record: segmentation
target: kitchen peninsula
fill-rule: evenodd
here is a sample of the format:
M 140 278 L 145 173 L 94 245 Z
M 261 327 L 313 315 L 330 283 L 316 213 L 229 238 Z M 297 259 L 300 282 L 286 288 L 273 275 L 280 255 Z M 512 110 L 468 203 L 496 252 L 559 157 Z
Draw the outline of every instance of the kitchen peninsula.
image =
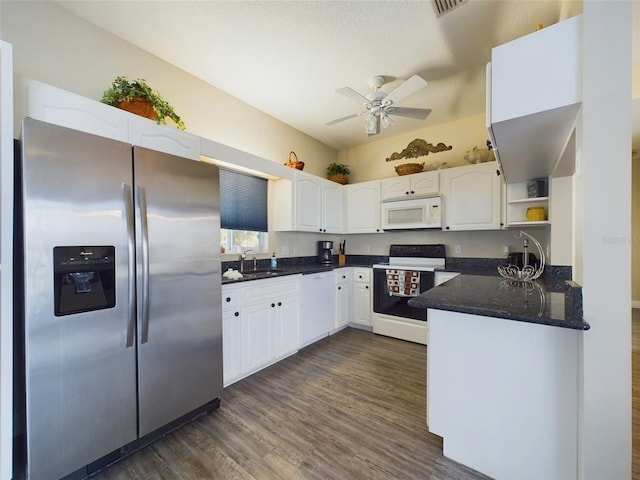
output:
M 573 283 L 560 280 L 527 282 L 517 282 L 497 276 L 483 276 L 463 274 L 410 300 L 410 306 L 428 309 L 429 332 L 427 368 L 427 423 L 431 432 L 443 437 L 443 455 L 495 478 L 576 478 L 578 411 L 578 360 L 582 333 L 590 327 L 582 318 L 581 288 Z

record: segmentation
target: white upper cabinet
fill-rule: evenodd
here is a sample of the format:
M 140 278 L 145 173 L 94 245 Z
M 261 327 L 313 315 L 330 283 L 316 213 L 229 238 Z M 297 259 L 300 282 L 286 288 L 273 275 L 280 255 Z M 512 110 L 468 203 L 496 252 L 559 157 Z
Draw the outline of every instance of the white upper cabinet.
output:
M 53 86 L 29 79 L 25 81 L 25 115 L 35 119 L 92 134 L 195 160 L 200 159 L 200 140 L 197 136 L 170 126 L 160 125 L 153 121 L 125 111 Z
M 582 99 L 581 44 L 582 16 L 577 16 L 492 49 L 492 61 L 487 67 L 487 128 L 507 183 L 517 183 L 552 175 L 566 147 L 573 130 Z
M 345 188 L 340 184 L 327 180 L 323 180 L 322 199 L 322 229 L 323 233 L 345 233 Z
M 125 142 L 129 142 L 129 119 L 131 114 L 113 107 L 59 88 L 30 79 L 25 81 L 25 115 L 35 119 L 84 132 Z
M 294 231 L 332 233 L 344 233 L 345 218 L 343 185 L 301 172 L 295 172 L 294 180 L 282 179 L 277 180 L 273 183 L 275 208 L 272 228 L 276 231 Z
M 298 231 L 315 232 L 321 231 L 322 215 L 322 179 L 309 175 L 300 174 L 296 171 L 295 184 L 295 203 L 294 208 L 295 226 L 294 230 Z
M 350 185 L 346 185 L 347 199 L 347 233 L 377 233 L 382 232 L 380 224 L 380 181 L 370 181 Z
M 200 160 L 200 141 L 199 137 L 171 126 L 163 125 L 158 125 L 155 121 L 134 115 L 130 117 L 130 142 L 135 145 L 195 160 Z
M 440 180 L 444 206 L 444 215 L 443 230 L 451 231 L 456 230 L 493 230 L 502 228 L 502 182 L 501 177 L 497 175 L 497 165 L 495 161 L 486 163 L 442 170 Z
M 424 197 L 436 195 L 439 193 L 439 175 L 437 170 L 430 172 L 425 172 L 409 175 L 394 177 L 381 180 L 381 201 L 389 200 L 406 199 Z

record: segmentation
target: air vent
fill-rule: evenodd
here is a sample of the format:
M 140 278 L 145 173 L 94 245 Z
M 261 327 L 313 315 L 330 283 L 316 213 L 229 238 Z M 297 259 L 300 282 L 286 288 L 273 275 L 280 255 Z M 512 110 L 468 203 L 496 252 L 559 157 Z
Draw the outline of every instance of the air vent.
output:
M 467 2 L 467 0 L 432 0 L 432 2 L 437 18 L 445 14 L 459 6 Z

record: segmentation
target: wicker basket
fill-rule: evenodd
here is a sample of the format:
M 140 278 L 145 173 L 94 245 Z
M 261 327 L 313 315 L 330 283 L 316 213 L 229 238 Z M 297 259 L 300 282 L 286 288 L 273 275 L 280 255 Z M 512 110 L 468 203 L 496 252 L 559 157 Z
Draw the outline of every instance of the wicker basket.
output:
M 127 100 L 116 103 L 116 107 L 149 119 L 156 120 L 156 113 L 150 100 L 142 97 L 134 97 Z
M 396 172 L 399 176 L 417 173 L 422 171 L 425 163 L 424 162 L 420 164 L 414 163 L 402 164 L 395 167 Z
M 283 165 L 299 170 L 303 170 L 305 164 L 301 161 L 298 161 L 297 154 L 296 156 L 295 152 L 291 151 L 289 154 L 288 161 Z
M 348 178 L 346 175 L 342 174 L 335 174 L 327 178 L 331 181 L 344 185 L 348 184 Z

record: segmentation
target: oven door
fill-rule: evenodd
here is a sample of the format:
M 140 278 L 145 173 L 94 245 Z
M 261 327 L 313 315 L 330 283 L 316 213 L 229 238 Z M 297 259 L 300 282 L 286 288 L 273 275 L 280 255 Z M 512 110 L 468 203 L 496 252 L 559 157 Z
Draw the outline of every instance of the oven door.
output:
M 422 309 L 409 306 L 408 301 L 413 297 L 405 296 L 390 295 L 387 283 L 386 269 L 382 268 L 373 268 L 374 276 L 373 297 L 374 312 L 387 315 L 426 321 L 427 317 L 426 309 Z M 434 271 L 420 271 L 420 293 L 434 287 Z

